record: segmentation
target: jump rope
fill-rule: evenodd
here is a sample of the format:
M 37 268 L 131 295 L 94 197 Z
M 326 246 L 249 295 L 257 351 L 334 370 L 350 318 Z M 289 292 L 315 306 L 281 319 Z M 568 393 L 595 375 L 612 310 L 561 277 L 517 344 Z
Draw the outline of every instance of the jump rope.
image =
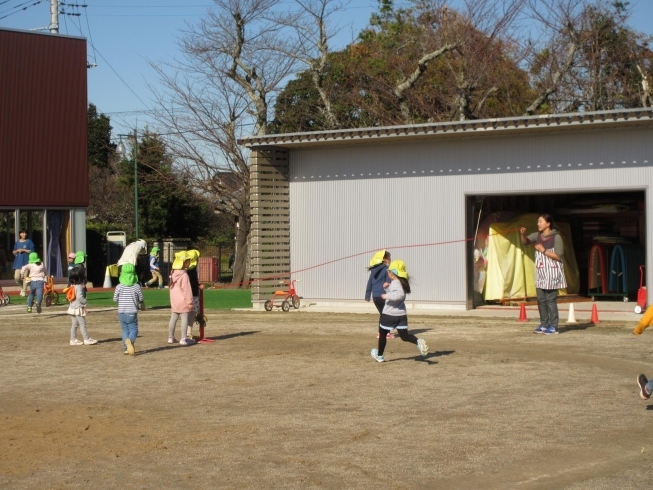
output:
M 440 246 L 474 241 L 475 245 L 478 235 L 477 233 L 473 238 L 468 238 L 420 244 L 403 245 L 397 246 L 376 248 L 366 251 L 357 253 L 321 263 L 286 273 L 268 276 L 237 283 L 229 283 L 228 285 L 213 287 L 216 289 L 227 289 L 238 288 L 246 285 L 248 286 L 255 282 L 277 279 L 285 279 L 301 273 L 345 260 L 360 256 L 378 252 L 380 250 L 396 250 L 410 248 L 418 248 Z M 520 230 L 520 228 L 513 228 L 500 233 L 494 233 L 481 236 L 485 237 L 500 236 L 509 234 Z

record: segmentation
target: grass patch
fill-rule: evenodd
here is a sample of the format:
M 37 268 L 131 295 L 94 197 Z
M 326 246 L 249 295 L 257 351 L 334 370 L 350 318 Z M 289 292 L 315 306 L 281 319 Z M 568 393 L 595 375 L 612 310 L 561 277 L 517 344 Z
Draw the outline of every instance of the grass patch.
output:
M 204 305 L 206 309 L 219 309 L 252 308 L 251 295 L 250 289 L 225 289 L 213 290 L 209 289 L 204 291 Z M 145 289 L 143 291 L 145 302 L 147 308 L 170 308 L 169 289 L 161 290 Z M 113 291 L 105 292 L 89 292 L 87 296 L 89 307 L 103 307 L 118 306 L 113 300 Z M 26 305 L 26 297 L 11 296 L 11 304 L 16 305 Z M 59 291 L 59 305 L 66 304 L 65 296 Z

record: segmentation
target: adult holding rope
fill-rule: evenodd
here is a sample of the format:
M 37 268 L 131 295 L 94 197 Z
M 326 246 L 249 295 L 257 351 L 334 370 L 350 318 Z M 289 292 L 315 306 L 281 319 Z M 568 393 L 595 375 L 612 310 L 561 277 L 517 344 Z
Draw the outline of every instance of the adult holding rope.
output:
M 537 292 L 538 307 L 540 315 L 540 324 L 533 332 L 547 335 L 558 334 L 559 317 L 557 303 L 558 290 L 567 286 L 563 263 L 564 249 L 562 239 L 550 214 L 544 213 L 538 217 L 537 223 L 538 231 L 527 236 L 525 227 L 520 227 L 520 236 L 522 245 L 534 245 L 535 251 L 535 257 L 536 279 L 535 284 Z

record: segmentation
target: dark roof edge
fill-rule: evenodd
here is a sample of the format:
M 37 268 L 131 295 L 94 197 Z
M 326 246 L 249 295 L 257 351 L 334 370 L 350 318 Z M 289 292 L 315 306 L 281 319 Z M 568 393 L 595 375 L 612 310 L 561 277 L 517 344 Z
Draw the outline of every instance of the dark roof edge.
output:
M 46 30 L 27 30 L 11 28 L 4 27 L 0 27 L 0 31 L 5 31 L 24 34 L 30 34 L 48 36 L 62 38 L 87 41 L 89 40 L 86 37 L 63 34 L 52 33 Z
M 522 116 L 503 118 L 391 126 L 323 131 L 278 134 L 246 137 L 238 139 L 238 144 L 251 148 L 263 146 L 291 146 L 313 144 L 323 144 L 328 142 L 372 140 L 414 137 L 422 137 L 432 135 L 462 133 L 470 134 L 531 128 L 546 128 L 599 125 L 647 120 L 653 122 L 653 108 L 638 108 L 618 110 L 530 116 Z

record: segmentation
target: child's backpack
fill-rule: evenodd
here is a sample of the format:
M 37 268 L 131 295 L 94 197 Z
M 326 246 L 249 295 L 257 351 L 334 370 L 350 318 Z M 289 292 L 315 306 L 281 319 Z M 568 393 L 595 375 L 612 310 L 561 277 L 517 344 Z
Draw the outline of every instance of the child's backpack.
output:
M 63 290 L 64 293 L 66 293 L 66 299 L 70 302 L 72 303 L 76 298 L 76 294 L 75 287 L 76 286 L 72 285 Z

